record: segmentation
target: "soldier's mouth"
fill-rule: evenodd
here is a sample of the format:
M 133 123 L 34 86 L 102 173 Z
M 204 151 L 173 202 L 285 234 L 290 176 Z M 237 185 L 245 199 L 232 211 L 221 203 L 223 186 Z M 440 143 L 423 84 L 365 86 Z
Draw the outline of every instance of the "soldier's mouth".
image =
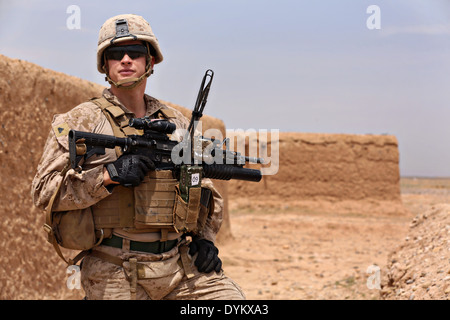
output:
M 134 70 L 128 69 L 123 69 L 125 70 L 120 70 L 119 73 L 120 75 L 125 76 L 129 76 L 134 74 L 135 72 Z

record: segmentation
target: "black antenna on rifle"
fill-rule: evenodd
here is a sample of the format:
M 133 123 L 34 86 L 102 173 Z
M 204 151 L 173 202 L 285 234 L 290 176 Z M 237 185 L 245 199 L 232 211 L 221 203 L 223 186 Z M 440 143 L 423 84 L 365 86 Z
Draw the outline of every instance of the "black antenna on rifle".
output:
M 190 143 L 194 142 L 193 141 L 194 135 L 198 121 L 203 115 L 203 111 L 206 104 L 211 84 L 213 79 L 214 73 L 210 68 L 205 73 L 204 77 L 203 77 L 197 98 L 195 106 L 193 110 L 192 115 L 188 129 L 185 139 L 190 139 Z M 191 150 L 193 150 L 193 146 L 191 144 Z

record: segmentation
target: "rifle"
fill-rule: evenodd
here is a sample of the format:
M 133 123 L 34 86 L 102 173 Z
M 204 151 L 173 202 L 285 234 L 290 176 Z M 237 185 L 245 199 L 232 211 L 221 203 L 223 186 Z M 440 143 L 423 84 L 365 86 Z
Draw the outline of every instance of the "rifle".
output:
M 246 162 L 263 163 L 264 159 L 243 156 L 239 153 L 229 150 L 228 137 L 221 142 L 216 140 L 203 137 L 198 138 L 197 142 L 210 142 L 211 155 L 216 159 L 220 159 L 219 163 L 208 164 L 204 162 L 198 163 L 198 155 L 194 149 L 193 143 L 195 139 L 194 134 L 198 121 L 202 116 L 209 92 L 213 76 L 213 70 L 207 70 L 202 81 L 188 129 L 182 142 L 170 140 L 168 134 L 172 134 L 176 129 L 176 125 L 166 120 L 152 120 L 147 117 L 130 119 L 129 126 L 143 130 L 143 135 L 131 135 L 122 138 L 113 136 L 73 130 L 69 131 L 68 139 L 71 168 L 79 172 L 82 168 L 82 163 L 92 156 L 105 154 L 105 148 L 113 149 L 119 146 L 124 154 L 131 153 L 145 155 L 153 161 L 157 170 L 172 170 L 174 177 L 180 181 L 180 190 L 187 201 L 190 188 L 200 186 L 202 178 L 207 178 L 225 180 L 235 179 L 248 181 L 259 182 L 262 177 L 260 170 L 244 168 Z M 173 161 L 173 156 L 177 150 L 180 157 L 185 160 L 180 163 Z M 190 156 L 183 154 L 186 150 L 190 153 Z

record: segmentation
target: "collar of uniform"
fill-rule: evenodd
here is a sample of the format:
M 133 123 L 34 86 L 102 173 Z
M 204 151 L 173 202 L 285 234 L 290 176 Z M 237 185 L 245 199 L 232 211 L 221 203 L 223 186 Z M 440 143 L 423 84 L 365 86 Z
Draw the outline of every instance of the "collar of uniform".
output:
M 144 98 L 146 105 L 147 110 L 145 115 L 150 117 L 163 107 L 163 104 L 156 99 L 146 94 L 145 93 Z M 122 108 L 125 112 L 125 113 L 134 115 L 134 113 L 127 109 L 109 89 L 104 89 L 103 94 L 104 97 L 109 101 L 115 105 L 116 105 Z
M 148 95 L 145 95 L 144 98 L 146 103 L 147 109 L 147 116 L 151 116 L 158 112 L 160 109 L 164 108 L 164 105 L 158 100 Z
M 130 114 L 134 115 L 134 113 L 127 109 L 112 92 L 108 89 L 104 89 L 103 93 L 102 95 L 110 102 L 115 105 L 121 107 L 119 108 L 123 109 L 126 114 Z

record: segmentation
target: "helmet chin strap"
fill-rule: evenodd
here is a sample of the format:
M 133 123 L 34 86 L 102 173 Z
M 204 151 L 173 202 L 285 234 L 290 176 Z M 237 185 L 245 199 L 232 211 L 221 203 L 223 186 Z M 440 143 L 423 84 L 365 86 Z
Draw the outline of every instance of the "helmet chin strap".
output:
M 138 86 L 143 80 L 151 75 L 154 71 L 151 65 L 151 55 L 148 63 L 146 67 L 146 71 L 144 74 L 137 78 L 138 77 L 124 79 L 116 82 L 112 80 L 109 76 L 109 73 L 106 67 L 106 63 L 103 67 L 103 71 L 104 69 L 106 75 L 105 80 L 106 81 L 117 88 L 123 89 L 130 90 Z M 127 83 L 132 83 L 131 85 L 125 86 L 125 84 L 129 84 Z
M 148 77 L 153 73 L 153 69 L 149 68 L 145 73 L 138 78 L 134 77 L 135 78 L 129 78 L 121 80 L 117 82 L 113 81 L 105 70 L 106 75 L 105 80 L 111 84 L 118 88 L 125 89 L 132 89 L 139 85 L 142 81 L 143 80 Z M 130 85 L 126 85 L 124 84 L 129 84 L 127 83 L 133 83 Z

